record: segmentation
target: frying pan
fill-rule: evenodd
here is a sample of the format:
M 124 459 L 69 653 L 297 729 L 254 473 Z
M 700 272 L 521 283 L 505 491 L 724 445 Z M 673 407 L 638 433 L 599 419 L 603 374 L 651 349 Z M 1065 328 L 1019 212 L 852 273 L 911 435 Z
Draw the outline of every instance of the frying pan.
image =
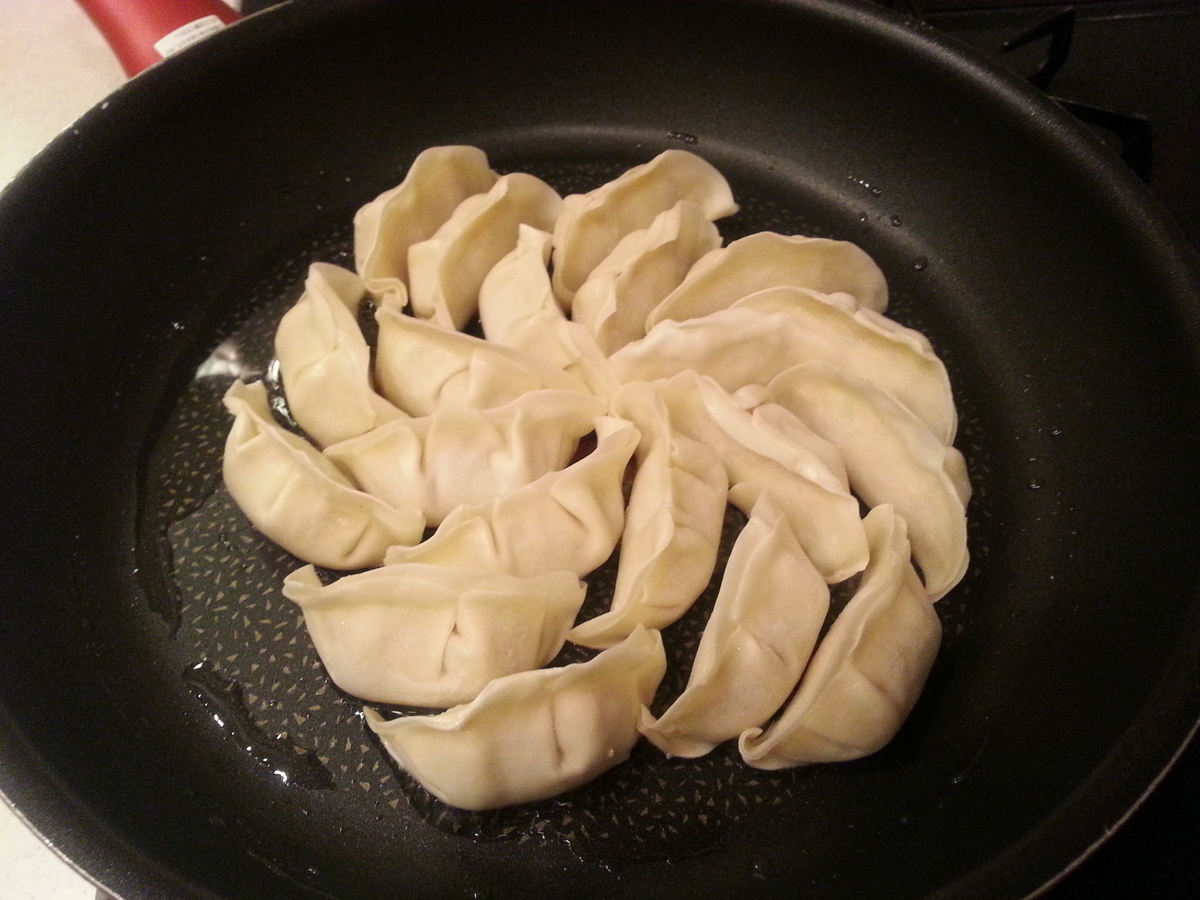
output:
M 114 896 L 130 898 L 634 897 L 1017 898 L 1035 892 L 1107 836 L 1164 770 L 1200 718 L 1198 315 L 1200 275 L 1182 237 L 1104 146 L 1045 99 L 919 24 L 867 6 L 813 2 L 349 2 L 292 4 L 251 17 L 139 76 L 40 155 L 0 199 L 0 313 L 3 324 L 3 552 L 0 627 L 0 788 L 37 831 Z M 971 572 L 939 606 L 947 638 L 922 700 L 892 745 L 859 763 L 757 774 L 720 751 L 700 762 L 666 761 L 647 749 L 576 795 L 494 814 L 468 815 L 437 805 L 390 765 L 364 729 L 356 703 L 329 686 L 295 613 L 278 595 L 278 577 L 294 564 L 248 528 L 220 487 L 219 453 L 227 423 L 216 401 L 232 376 L 259 374 L 269 361 L 269 333 L 313 259 L 347 262 L 353 210 L 398 180 L 421 148 L 451 142 L 483 146 L 497 169 L 533 171 L 565 192 L 585 190 L 673 145 L 693 149 L 727 173 L 743 210 L 721 228 L 727 239 L 764 228 L 853 239 L 875 256 L 890 279 L 895 317 L 926 332 L 949 367 L 962 417 L 959 442 L 972 471 Z M 691 621 L 680 624 L 668 692 L 682 684 Z

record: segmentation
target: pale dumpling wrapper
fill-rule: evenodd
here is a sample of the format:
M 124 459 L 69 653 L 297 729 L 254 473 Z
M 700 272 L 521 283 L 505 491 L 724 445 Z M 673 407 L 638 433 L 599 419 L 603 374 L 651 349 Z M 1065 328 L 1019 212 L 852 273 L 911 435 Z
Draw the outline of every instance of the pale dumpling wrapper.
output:
M 843 307 L 835 297 L 793 287 L 767 288 L 735 302 L 732 307 L 683 321 L 665 320 L 611 357 L 614 370 L 623 381 L 658 380 L 690 369 L 711 377 L 727 391 L 735 392 L 749 385 L 764 385 L 781 372 L 807 361 L 825 361 L 886 391 L 916 414 L 944 444 L 953 443 L 958 419 L 946 369 L 922 335 L 868 309 Z
M 424 417 L 396 420 L 355 438 L 327 447 L 324 454 L 347 472 L 365 490 L 397 508 L 420 508 L 428 525 L 437 525 L 458 506 L 481 504 L 530 483 L 545 474 L 562 469 L 569 463 L 581 439 L 593 430 L 593 420 L 606 412 L 603 400 L 580 392 L 546 389 L 529 392 L 502 406 L 484 410 L 468 408 L 444 408 Z
M 723 309 L 701 317 L 681 321 L 667 320 L 657 324 L 642 337 L 623 346 L 611 355 L 610 360 L 614 370 L 622 382 L 653 381 L 672 377 L 682 372 L 693 371 L 711 378 L 731 393 L 747 385 L 764 383 L 784 369 L 796 363 L 794 346 L 787 338 L 793 324 L 782 314 L 771 316 L 747 309 Z
M 881 505 L 865 517 L 873 555 L 854 596 L 836 618 L 817 649 L 797 691 L 777 720 L 764 729 L 748 729 L 739 739 L 740 754 L 747 763 L 761 769 L 776 769 L 810 763 L 845 761 L 874 753 L 892 739 L 916 702 L 936 658 L 941 639 L 941 625 L 934 608 L 910 562 L 905 523 L 889 505 Z
M 553 292 L 548 266 L 551 249 L 551 234 L 521 224 L 517 246 L 488 273 L 479 291 L 479 313 L 481 326 L 487 341 L 518 351 L 534 361 L 563 371 L 576 378 L 598 397 L 609 399 L 620 385 L 610 362 L 588 329 L 566 317 Z
M 562 202 L 557 192 L 542 180 L 528 174 L 519 172 L 500 177 L 486 194 L 466 198 L 430 239 L 411 245 L 408 251 L 409 296 L 413 314 L 454 330 L 460 330 L 477 312 L 480 287 L 491 269 L 517 245 L 519 225 L 525 224 L 546 232 L 554 227 Z
M 626 234 L 649 227 L 658 214 L 685 199 L 700 208 L 708 219 L 713 220 L 733 214 L 738 209 L 726 180 L 710 163 L 687 151 L 672 149 L 663 152 L 647 163 L 631 168 L 617 178 L 584 195 L 572 195 L 564 199 L 564 206 L 554 229 L 554 290 L 561 303 L 569 308 L 575 293 L 591 273 L 609 254 Z
M 852 242 L 763 231 L 734 241 L 724 248 L 713 250 L 694 265 L 682 283 L 649 314 L 646 324 L 647 330 L 666 320 L 684 321 L 728 308 L 740 298 L 763 289 L 786 285 L 800 287 L 827 294 L 842 293 L 852 295 L 860 306 L 880 312 L 886 311 L 888 301 L 888 289 L 884 274 L 868 254 Z
M 815 432 L 784 407 L 768 401 L 765 386 L 750 386 L 732 394 L 725 392 L 713 379 L 694 375 L 689 379 L 694 383 L 698 399 L 709 417 L 742 446 L 781 465 L 786 469 L 833 493 L 840 494 L 849 492 L 849 479 L 839 449 Z M 684 375 L 678 380 L 686 382 L 690 376 Z M 662 383 L 664 387 L 674 382 L 669 380 Z
M 874 385 L 844 373 L 823 362 L 811 362 L 786 370 L 768 385 L 768 395 L 841 449 L 853 491 L 870 507 L 890 503 L 907 524 L 913 555 L 931 596 L 937 600 L 957 584 L 968 568 L 966 505 L 971 490 L 960 451 L 943 444 L 911 411 Z
M 607 647 L 627 637 L 637 625 L 660 629 L 682 617 L 709 583 L 716 563 L 726 508 L 727 479 L 721 462 L 709 448 L 672 429 L 665 404 L 650 384 L 638 383 L 625 386 L 613 399 L 611 412 L 634 423 L 642 435 L 637 451 L 638 465 L 626 511 L 616 583 L 610 610 L 573 628 L 569 640 L 590 647 Z
M 625 470 L 639 442 L 639 431 L 628 421 L 606 416 L 594 421 L 598 444 L 593 451 L 561 471 L 548 473 L 530 484 L 479 506 L 461 506 L 445 518 L 432 537 L 418 545 L 391 547 L 385 558 L 388 563 L 421 562 L 439 565 L 488 568 L 526 578 L 554 571 L 570 571 L 582 577 L 609 559 L 621 536 L 625 514 L 622 486 Z
M 639 730 L 669 756 L 690 758 L 704 755 L 721 743 L 767 721 L 782 706 L 796 686 L 808 662 L 829 608 L 830 595 L 828 586 L 795 539 L 789 524 L 767 494 L 754 505 L 749 520 L 733 545 L 715 604 L 698 646 L 685 690 L 657 720 L 644 709 Z
M 627 759 L 639 736 L 637 726 L 640 709 L 651 702 L 667 666 L 660 633 L 639 628 L 624 641 L 584 663 L 515 674 L 493 681 L 472 701 L 435 716 L 415 716 L 386 720 L 372 709 L 365 709 L 366 721 L 398 764 L 443 802 L 462 809 L 483 810 L 544 799 L 583 785 Z
M 223 399 L 235 419 L 226 442 L 223 463 L 224 481 L 233 499 L 256 528 L 283 549 L 305 561 L 333 569 L 348 570 L 381 564 L 388 547 L 418 542 L 426 525 L 418 510 L 397 510 L 361 491 L 312 445 L 274 422 L 270 412 L 266 387 L 259 381 L 248 385 L 236 380 Z
M 748 516 L 762 493 L 768 493 L 783 512 L 800 543 L 829 584 L 839 582 L 862 570 L 867 561 L 867 545 L 857 500 L 828 470 L 816 479 L 784 466 L 780 461 L 754 449 L 755 439 L 743 436 L 754 427 L 751 414 L 737 408 L 735 401 L 714 385 L 707 390 L 703 376 L 687 370 L 674 377 L 653 383 L 669 410 L 673 427 L 712 449 L 723 462 L 731 486 L 729 500 Z M 716 417 L 707 406 L 723 395 L 730 408 Z M 744 415 L 745 429 L 725 429 L 736 414 Z M 805 464 L 820 466 L 820 454 L 804 455 Z
M 380 392 L 397 406 L 412 416 L 428 415 L 439 409 L 451 407 L 490 408 L 508 403 L 528 391 L 549 388 L 590 392 L 579 379 L 562 370 L 539 363 L 516 351 L 467 334 L 451 331 L 382 305 L 376 312 L 379 331 L 375 370 Z
M 440 146 L 426 149 L 416 157 L 402 182 L 359 209 L 354 218 L 354 244 L 356 268 L 369 290 L 379 298 L 391 294 L 402 308 L 407 299 L 408 251 L 410 246 L 431 237 L 466 198 L 489 191 L 499 176 L 490 169 L 486 155 L 481 149 L 468 146 Z
M 330 264 L 311 264 L 301 298 L 282 318 L 276 332 L 274 344 L 289 410 L 294 421 L 321 447 L 362 434 L 384 422 L 403 417 L 403 413 L 374 390 L 371 372 L 371 352 L 357 321 L 357 306 L 367 290 L 359 277 L 352 272 Z
M 767 289 L 744 297 L 733 304 L 732 309 L 751 309 L 767 314 L 784 313 L 795 320 L 795 328 L 788 329 L 788 343 L 805 346 L 793 354 L 791 360 L 775 361 L 784 368 L 813 359 L 821 359 L 874 384 L 898 400 L 918 416 L 944 444 L 953 444 L 957 428 L 957 412 L 947 371 L 926 336 L 868 308 L 847 309 L 827 295 L 800 288 L 783 287 Z M 765 385 L 770 378 L 760 378 L 756 382 Z
M 323 585 L 311 565 L 295 571 L 284 580 L 283 594 L 302 609 L 307 630 L 330 677 L 338 687 L 359 699 L 393 705 L 446 708 L 473 699 L 493 678 L 543 667 L 558 653 L 584 599 L 586 588 L 572 573 L 558 572 L 525 579 L 495 572 L 418 564 L 404 564 L 371 569 Z
M 682 200 L 671 208 L 660 213 L 647 228 L 627 234 L 604 260 L 599 263 L 576 293 L 571 305 L 572 319 L 586 326 L 605 354 L 611 354 L 624 345 L 645 335 L 647 315 L 680 283 L 697 260 L 721 244 L 720 233 L 701 208 L 688 200 Z

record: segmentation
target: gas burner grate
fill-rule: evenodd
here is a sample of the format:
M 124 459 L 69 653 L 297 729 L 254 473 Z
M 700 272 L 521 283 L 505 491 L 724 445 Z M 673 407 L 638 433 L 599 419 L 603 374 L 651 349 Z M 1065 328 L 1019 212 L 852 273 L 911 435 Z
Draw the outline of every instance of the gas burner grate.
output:
M 1077 118 L 1094 129 L 1100 129 L 1114 136 L 1118 142 L 1121 157 L 1145 183 L 1149 184 L 1152 177 L 1153 152 L 1152 128 L 1148 118 L 1090 105 L 1056 96 L 1051 92 L 1052 82 L 1069 58 L 1076 27 L 1077 12 L 1074 6 L 1068 6 L 1053 12 L 1007 41 L 1000 48 L 1001 53 L 1010 53 L 1040 41 L 1046 40 L 1046 52 L 1034 71 L 1026 76 L 1030 83 L 1046 93 Z

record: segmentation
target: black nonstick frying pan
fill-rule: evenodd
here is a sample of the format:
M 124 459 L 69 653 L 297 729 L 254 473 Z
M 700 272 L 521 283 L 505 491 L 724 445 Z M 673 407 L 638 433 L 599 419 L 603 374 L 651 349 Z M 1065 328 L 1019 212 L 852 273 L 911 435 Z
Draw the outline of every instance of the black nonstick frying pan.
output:
M 1101 142 L 1043 98 L 914 22 L 857 4 L 806 2 L 297 2 L 251 17 L 138 77 L 51 146 L 0 198 L 0 323 L 3 327 L 3 581 L 0 590 L 0 788 L 33 826 L 114 896 L 129 898 L 639 897 L 1020 898 L 1039 889 L 1105 837 L 1159 776 L 1200 719 L 1200 473 L 1196 351 L 1200 343 L 1200 278 L 1193 253 Z M 362 723 L 358 704 L 331 687 L 277 579 L 295 563 L 255 535 L 223 493 L 218 466 L 227 419 L 217 400 L 232 377 L 265 370 L 271 330 L 314 259 L 347 262 L 353 210 L 397 181 L 420 149 L 445 142 L 481 145 L 498 171 L 530 170 L 565 192 L 585 190 L 669 147 L 686 147 L 714 162 L 730 179 L 743 211 L 721 227 L 727 239 L 764 228 L 856 240 L 889 275 L 895 317 L 926 332 L 949 366 L 962 418 L 959 442 L 972 471 L 971 572 L 939 606 L 947 637 L 925 694 L 900 735 L 878 755 L 855 763 L 759 774 L 719 751 L 701 762 L 666 761 L 648 748 L 581 792 L 529 807 L 470 816 L 436 804 L 391 766 Z

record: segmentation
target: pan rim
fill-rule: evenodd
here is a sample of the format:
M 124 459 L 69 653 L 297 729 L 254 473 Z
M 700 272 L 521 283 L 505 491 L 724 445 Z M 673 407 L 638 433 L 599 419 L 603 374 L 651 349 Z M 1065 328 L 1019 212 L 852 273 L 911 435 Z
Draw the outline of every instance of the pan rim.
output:
M 1121 205 L 1122 215 L 1131 223 L 1137 223 L 1146 251 L 1158 257 L 1164 267 L 1179 272 L 1181 291 L 1172 299 L 1182 324 L 1189 329 L 1191 348 L 1200 346 L 1200 312 L 1194 303 L 1184 306 L 1187 296 L 1200 297 L 1200 276 L 1194 252 L 1174 223 L 1153 208 L 1154 200 L 1145 189 L 1091 133 L 1035 91 L 943 36 L 926 33 L 894 14 L 857 4 L 849 5 L 787 0 L 781 4 L 759 3 L 765 7 L 778 5 L 817 12 L 846 25 L 870 29 L 880 37 L 903 41 L 907 48 L 924 54 L 942 67 L 951 66 L 965 77 L 984 80 L 1015 112 L 1022 110 L 1047 122 L 1055 132 L 1051 139 L 1064 145 L 1085 166 L 1089 180 L 1107 182 Z M 354 15 L 353 9 L 325 14 L 294 0 L 266 14 L 278 18 L 275 25 L 239 25 L 197 52 L 165 63 L 134 80 L 110 99 L 114 106 L 122 103 L 121 94 L 162 90 L 178 69 L 194 72 L 220 67 L 222 54 L 232 53 L 235 45 L 265 40 L 268 28 L 282 30 L 305 21 L 301 16 Z M 60 853 L 79 859 L 71 844 L 77 835 L 55 835 L 59 821 L 42 829 L 39 825 L 52 822 L 37 795 L 44 791 L 44 780 L 30 784 L 27 794 L 14 779 L 12 795 L 32 797 L 32 804 L 21 800 L 20 813 Z M 69 133 L 62 136 L 14 180 L 14 184 L 33 183 L 58 167 L 57 158 L 72 152 L 73 137 Z M 1173 747 L 1152 783 L 1139 793 L 1126 817 L 1155 786 L 1195 730 L 1195 719 L 1200 718 L 1200 691 L 1185 702 L 1194 720 Z M 75 128 L 84 130 L 111 114 L 114 110 L 97 108 L 83 117 Z M 1185 665 L 1188 673 L 1200 671 L 1195 659 L 1170 662 L 1168 672 Z M 20 733 L 14 730 L 3 742 L 6 762 Z M 18 805 L 9 798 L 8 772 L 0 781 L 0 793 L 15 809 Z M 21 197 L 0 196 L 0 218 L 7 204 L 20 205 Z M 26 757 L 31 770 L 40 761 L 32 750 Z M 1093 851 L 1103 837 L 1075 859 L 1080 860 Z M 10 727 L 7 717 L 0 717 L 4 732 Z M 90 868 L 81 863 L 71 863 L 81 869 Z M 104 868 L 98 856 L 95 868 Z M 1172 748 L 1159 747 L 1158 755 Z M 114 837 L 114 846 L 124 848 Z

